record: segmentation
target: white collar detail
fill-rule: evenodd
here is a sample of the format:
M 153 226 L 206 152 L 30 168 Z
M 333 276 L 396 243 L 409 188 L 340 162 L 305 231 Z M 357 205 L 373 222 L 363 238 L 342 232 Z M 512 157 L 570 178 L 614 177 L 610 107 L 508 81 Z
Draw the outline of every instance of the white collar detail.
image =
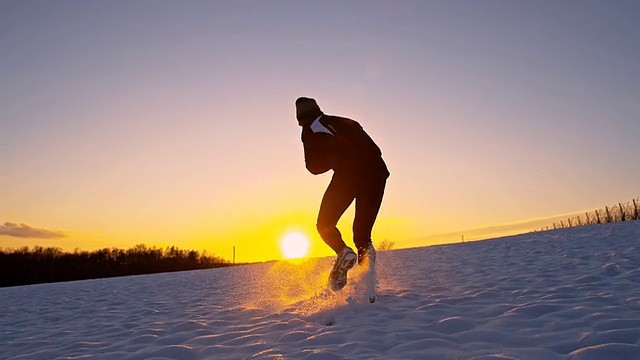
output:
M 322 115 L 320 116 L 319 116 L 312 122 L 310 126 L 311 130 L 315 133 L 326 133 L 330 135 L 333 135 L 333 133 L 319 121 Z

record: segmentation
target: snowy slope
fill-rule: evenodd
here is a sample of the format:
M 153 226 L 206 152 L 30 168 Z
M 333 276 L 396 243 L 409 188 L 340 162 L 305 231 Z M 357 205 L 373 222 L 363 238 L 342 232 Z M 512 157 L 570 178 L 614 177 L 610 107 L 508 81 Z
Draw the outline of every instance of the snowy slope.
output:
M 361 300 L 362 276 L 354 269 L 351 282 L 343 292 L 332 296 L 323 289 L 331 259 L 315 259 L 294 263 L 280 262 L 221 269 L 107 279 L 0 289 L 0 359 L 54 359 L 58 358 L 125 359 L 449 359 L 640 359 L 640 221 L 543 232 L 472 243 L 410 249 L 379 253 L 378 264 L 379 297 L 375 305 Z

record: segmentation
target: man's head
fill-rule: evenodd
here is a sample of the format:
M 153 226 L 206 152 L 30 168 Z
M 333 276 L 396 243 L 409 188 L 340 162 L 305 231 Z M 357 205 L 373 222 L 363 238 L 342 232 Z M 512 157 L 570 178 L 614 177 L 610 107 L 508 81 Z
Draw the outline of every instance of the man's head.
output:
M 295 101 L 296 109 L 296 116 L 298 120 L 299 125 L 303 126 L 313 121 L 319 116 L 323 114 L 321 110 L 314 99 L 305 97 L 300 97 Z

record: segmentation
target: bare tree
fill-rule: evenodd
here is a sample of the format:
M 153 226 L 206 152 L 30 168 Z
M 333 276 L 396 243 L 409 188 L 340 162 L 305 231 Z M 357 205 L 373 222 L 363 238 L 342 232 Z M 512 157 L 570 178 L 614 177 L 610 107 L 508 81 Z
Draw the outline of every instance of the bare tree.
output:
M 381 251 L 385 251 L 392 250 L 395 244 L 395 242 L 385 239 L 378 244 L 377 243 L 376 250 Z

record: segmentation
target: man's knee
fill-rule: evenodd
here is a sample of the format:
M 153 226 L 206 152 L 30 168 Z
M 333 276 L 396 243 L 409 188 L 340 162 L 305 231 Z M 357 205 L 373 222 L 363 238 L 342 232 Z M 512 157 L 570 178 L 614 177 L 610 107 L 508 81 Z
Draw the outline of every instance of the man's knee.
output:
M 337 232 L 339 232 L 335 224 L 329 223 L 327 223 L 319 221 L 316 225 L 316 228 L 321 237 L 325 238 L 325 237 L 334 235 Z
M 316 228 L 319 234 L 321 235 L 324 233 L 330 232 L 334 227 L 329 224 L 319 222 L 316 224 Z

